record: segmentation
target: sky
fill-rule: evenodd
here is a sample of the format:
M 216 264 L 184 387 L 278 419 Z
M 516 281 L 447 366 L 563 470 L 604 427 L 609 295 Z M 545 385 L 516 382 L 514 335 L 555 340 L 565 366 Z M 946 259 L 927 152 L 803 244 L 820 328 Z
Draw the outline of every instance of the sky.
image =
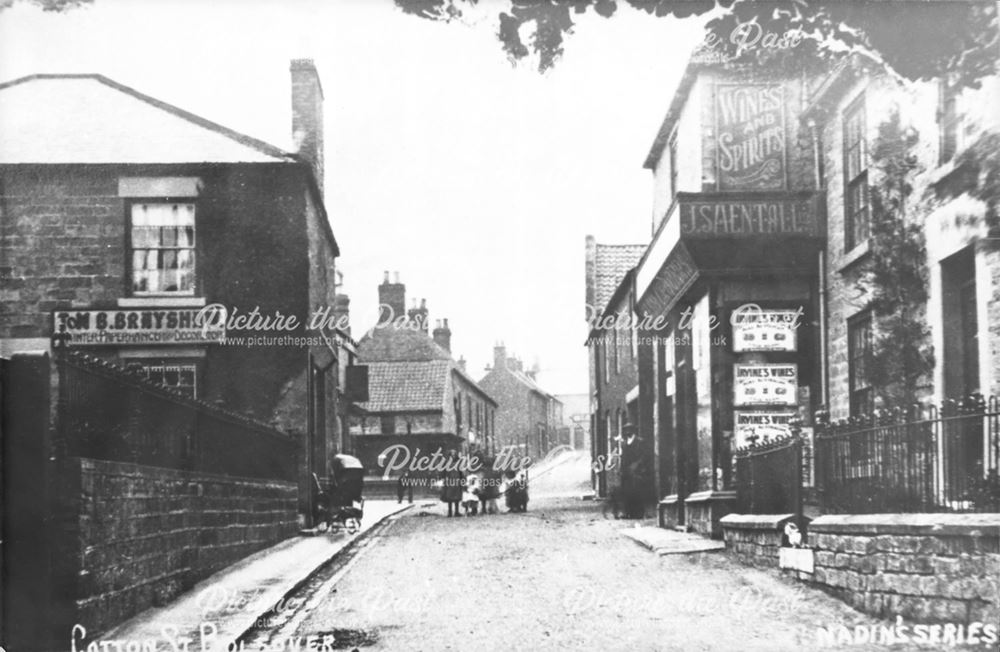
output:
M 653 177 L 641 166 L 665 114 L 691 48 L 702 39 L 704 19 L 653 18 L 624 6 L 608 21 L 589 12 L 579 20 L 556 67 L 541 75 L 529 60 L 512 67 L 495 36 L 496 1 L 482 0 L 483 11 L 447 25 L 406 15 L 389 0 L 228 0 L 209 3 L 190 0 L 96 0 L 92 5 L 62 13 L 45 12 L 25 2 L 0 12 L 0 82 L 35 73 L 100 73 L 149 95 L 285 149 L 292 149 L 288 61 L 294 58 L 314 58 L 325 93 L 325 201 L 342 256 L 337 260 L 350 301 L 355 337 L 376 323 L 378 286 L 385 271 L 399 272 L 408 298 L 426 298 L 431 320 L 449 318 L 453 355 L 467 358 L 469 371 L 478 379 L 500 340 L 528 366 L 538 363 L 540 384 L 552 393 L 587 393 L 584 246 L 587 233 L 606 243 L 647 243 L 650 237 Z

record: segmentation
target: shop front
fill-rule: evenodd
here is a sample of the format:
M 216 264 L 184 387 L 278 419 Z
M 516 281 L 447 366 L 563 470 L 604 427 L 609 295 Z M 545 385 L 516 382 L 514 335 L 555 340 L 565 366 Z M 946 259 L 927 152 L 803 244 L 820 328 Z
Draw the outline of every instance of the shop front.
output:
M 816 192 L 747 192 L 679 193 L 636 273 L 637 312 L 640 329 L 640 429 L 653 440 L 655 479 L 662 525 L 683 527 L 711 536 L 719 536 L 719 518 L 732 511 L 735 501 L 732 450 L 789 433 L 795 417 L 808 419 L 816 407 L 819 394 L 819 267 L 824 235 L 821 195 Z

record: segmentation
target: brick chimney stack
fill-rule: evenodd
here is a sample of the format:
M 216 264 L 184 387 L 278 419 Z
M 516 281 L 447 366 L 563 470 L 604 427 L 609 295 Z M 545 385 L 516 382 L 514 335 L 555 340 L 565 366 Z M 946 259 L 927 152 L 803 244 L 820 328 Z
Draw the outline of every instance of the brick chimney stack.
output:
M 415 298 L 414 300 L 413 307 L 409 310 L 408 315 L 410 321 L 419 324 L 419 330 L 426 334 L 428 330 L 428 311 L 426 303 L 426 298 L 422 298 L 419 307 L 417 307 Z
M 503 343 L 499 341 L 494 348 L 494 362 L 493 369 L 502 369 L 506 368 L 507 357 L 506 356 L 506 349 Z
M 445 320 L 438 321 L 436 327 L 433 331 L 433 340 L 442 348 L 449 352 L 451 351 L 450 345 L 451 339 L 451 331 L 448 324 L 448 319 L 443 319 Z
M 383 283 L 378 287 L 380 308 L 380 322 L 389 319 L 394 320 L 406 314 L 405 307 L 405 285 L 400 283 L 398 271 L 395 274 L 394 282 L 390 282 L 389 272 L 385 270 Z M 391 310 L 391 315 L 386 314 L 387 310 Z
M 291 78 L 292 130 L 293 142 L 300 157 L 311 165 L 321 194 L 323 193 L 324 177 L 323 93 L 318 73 L 312 59 L 293 59 L 290 65 Z

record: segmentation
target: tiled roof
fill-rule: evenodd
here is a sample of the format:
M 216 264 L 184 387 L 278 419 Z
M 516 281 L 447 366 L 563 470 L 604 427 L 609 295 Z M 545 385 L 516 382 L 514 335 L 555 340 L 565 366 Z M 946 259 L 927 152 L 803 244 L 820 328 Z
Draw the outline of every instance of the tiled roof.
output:
M 369 401 L 360 404 L 366 411 L 375 412 L 445 410 L 445 394 L 452 362 L 444 360 L 427 361 L 383 362 L 368 362 L 369 370 Z
M 46 163 L 97 164 L 287 162 L 296 160 L 293 155 L 264 142 L 234 131 L 144 94 L 100 75 L 35 75 L 0 84 L 0 164 Z
M 604 310 L 615 291 L 628 271 L 634 267 L 645 251 L 647 245 L 618 245 L 596 244 L 595 270 L 596 278 L 595 309 L 599 311 Z
M 358 356 L 363 362 L 410 361 L 452 360 L 451 355 L 424 332 L 415 328 L 390 326 L 385 326 L 373 329 L 362 337 L 358 346 Z
M 451 355 L 422 330 L 407 327 L 387 326 L 374 329 L 362 337 L 358 344 L 358 361 L 369 366 L 369 401 L 360 405 L 370 412 L 377 412 L 451 409 L 445 403 L 446 389 L 453 373 L 462 377 L 492 403 L 496 401 L 466 373 L 462 371 Z

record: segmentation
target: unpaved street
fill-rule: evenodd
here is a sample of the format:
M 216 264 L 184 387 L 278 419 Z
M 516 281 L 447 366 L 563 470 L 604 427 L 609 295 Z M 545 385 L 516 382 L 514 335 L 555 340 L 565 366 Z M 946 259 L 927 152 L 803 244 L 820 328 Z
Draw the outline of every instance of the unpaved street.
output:
M 418 505 L 362 544 L 354 557 L 325 571 L 303 590 L 297 614 L 284 620 L 284 626 L 255 634 L 256 644 L 286 636 L 336 632 L 346 649 L 393 650 L 781 650 L 824 649 L 816 643 L 816 627 L 874 623 L 829 596 L 782 579 L 775 573 L 750 570 L 729 560 L 723 553 L 658 557 L 618 532 L 630 522 L 603 519 L 599 504 L 572 498 L 533 498 L 528 513 L 468 518 L 446 518 L 441 503 Z M 852 646 L 838 649 L 888 649 L 884 647 Z

